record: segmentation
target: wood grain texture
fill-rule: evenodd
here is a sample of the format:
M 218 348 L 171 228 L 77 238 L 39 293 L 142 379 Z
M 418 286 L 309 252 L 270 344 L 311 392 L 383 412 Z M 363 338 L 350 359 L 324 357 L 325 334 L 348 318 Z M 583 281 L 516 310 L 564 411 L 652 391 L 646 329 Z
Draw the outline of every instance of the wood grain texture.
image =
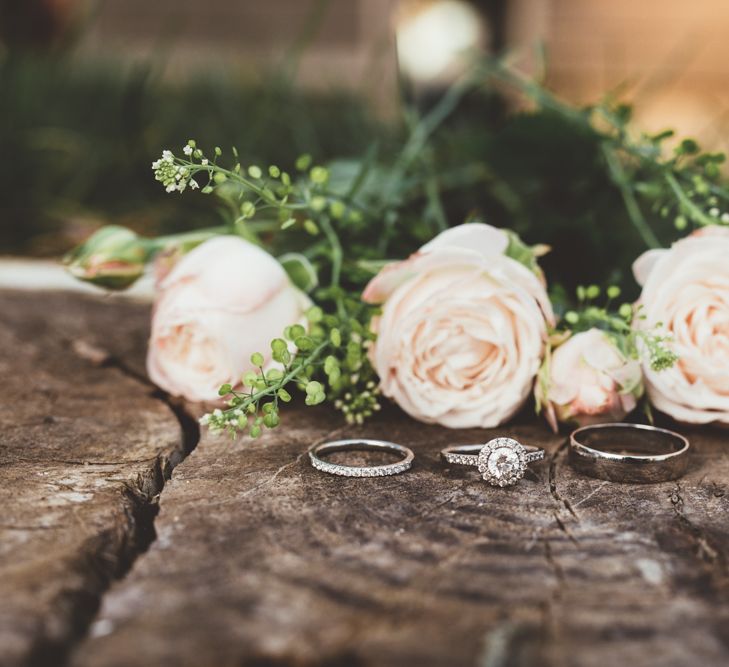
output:
M 142 350 L 148 320 L 147 309 L 77 296 L 1 292 L 0 297 L 0 516 L 0 665 L 39 664 L 62 664 L 70 644 L 84 633 L 109 579 L 123 572 L 132 558 L 152 539 L 153 501 L 172 465 L 183 457 L 184 445 L 179 422 L 168 406 L 153 394 L 152 389 L 115 365 L 114 355 L 124 355 L 138 365 L 138 352 Z
M 3 506 L 0 551 L 0 665 L 40 664 L 103 667 L 134 665 L 217 667 L 257 665 L 449 666 L 717 666 L 729 663 L 729 441 L 726 431 L 682 428 L 695 445 L 688 473 L 679 481 L 646 486 L 615 484 L 576 475 L 566 462 L 564 438 L 554 436 L 527 414 L 498 430 L 457 432 L 418 424 L 392 408 L 366 427 L 340 428 L 337 416 L 325 409 L 294 408 L 284 415 L 285 425 L 256 441 L 204 437 L 175 470 L 160 496 L 160 512 L 152 528 L 153 501 L 170 467 L 191 451 L 169 406 L 134 374 L 142 368 L 147 309 L 62 295 L 51 297 L 4 294 L 0 296 L 0 367 L 2 371 L 0 490 Z M 411 446 L 418 454 L 412 471 L 391 478 L 355 479 L 330 476 L 311 469 L 304 451 L 321 438 L 359 435 L 390 439 Z M 443 465 L 436 454 L 444 445 L 486 440 L 497 432 L 548 448 L 550 455 L 512 489 L 495 489 L 483 483 L 475 469 Z M 146 553 L 139 523 L 155 538 Z M 86 632 L 98 599 L 102 606 Z M 125 575 L 105 591 L 109 578 Z
M 567 465 L 561 440 L 534 423 L 463 434 L 417 424 L 394 410 L 366 428 L 329 432 L 334 422 L 324 411 L 289 414 L 286 426 L 256 442 L 206 438 L 180 466 L 163 495 L 157 524 L 159 539 L 123 582 L 111 589 L 89 639 L 74 656 L 74 667 L 126 665 L 139 646 L 154 665 L 595 665 L 726 665 L 729 658 L 729 579 L 726 556 L 729 549 L 728 442 L 722 433 L 691 433 L 697 449 L 689 474 L 680 482 L 646 486 L 612 484 L 575 475 Z M 389 438 L 413 447 L 418 455 L 412 471 L 389 479 L 345 479 L 313 471 L 303 453 L 313 440 L 346 434 Z M 474 469 L 443 466 L 436 456 L 440 448 L 455 441 L 485 440 L 498 431 L 548 448 L 552 456 L 512 489 L 486 487 Z

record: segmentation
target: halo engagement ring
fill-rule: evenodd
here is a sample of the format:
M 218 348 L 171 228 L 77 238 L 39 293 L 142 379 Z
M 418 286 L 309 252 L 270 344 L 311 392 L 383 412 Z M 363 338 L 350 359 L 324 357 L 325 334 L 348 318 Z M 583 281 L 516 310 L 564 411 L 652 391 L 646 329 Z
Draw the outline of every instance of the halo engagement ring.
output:
M 621 423 L 607 423 L 581 427 L 570 434 L 569 461 L 576 470 L 587 475 L 617 482 L 654 483 L 676 479 L 684 474 L 688 464 L 689 441 L 683 436 L 670 430 L 644 425 Z
M 367 439 L 347 439 L 327 442 L 313 446 L 309 451 L 309 456 L 313 467 L 321 471 L 335 475 L 353 477 L 378 477 L 398 474 L 410 469 L 414 456 L 413 451 L 407 447 L 387 441 Z M 353 466 L 335 463 L 324 460 L 321 456 L 344 451 L 370 451 L 394 453 L 402 457 L 400 461 L 388 464 L 364 466 Z
M 442 450 L 441 455 L 449 463 L 477 466 L 485 481 L 494 486 L 504 487 L 516 484 L 523 476 L 529 463 L 540 460 L 544 458 L 544 450 L 536 447 L 526 446 L 511 438 L 500 437 L 491 440 L 485 444 L 452 446 Z

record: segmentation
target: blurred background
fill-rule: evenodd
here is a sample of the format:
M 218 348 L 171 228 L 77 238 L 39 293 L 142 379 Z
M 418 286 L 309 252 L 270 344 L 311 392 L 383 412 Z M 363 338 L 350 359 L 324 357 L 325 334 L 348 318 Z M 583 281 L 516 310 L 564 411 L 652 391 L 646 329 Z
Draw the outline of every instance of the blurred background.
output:
M 610 93 L 636 104 L 635 125 L 654 132 L 670 126 L 715 150 L 725 150 L 729 113 L 729 42 L 723 37 L 729 25 L 729 4 L 724 0 L 610 0 L 205 0 L 0 0 L 0 255 L 58 256 L 102 224 L 118 223 L 148 234 L 195 228 L 219 223 L 215 201 L 191 193 L 169 196 L 154 180 L 150 166 L 165 147 L 179 149 L 191 137 L 204 146 L 236 146 L 247 162 L 289 167 L 299 154 L 311 153 L 319 163 L 336 158 L 361 158 L 375 142 L 384 156 L 398 152 L 413 113 L 425 113 L 465 71 L 464 54 L 512 54 L 519 67 L 572 104 L 589 104 Z M 469 216 L 516 229 L 529 242 L 546 242 L 556 249 L 544 262 L 551 277 L 569 287 L 582 281 L 625 280 L 626 266 L 645 246 L 627 223 L 620 195 L 606 176 L 594 136 L 565 117 L 522 107 L 502 91 L 490 89 L 469 93 L 439 131 L 431 146 L 437 165 L 481 164 L 486 175 L 443 195 L 448 222 L 456 225 Z

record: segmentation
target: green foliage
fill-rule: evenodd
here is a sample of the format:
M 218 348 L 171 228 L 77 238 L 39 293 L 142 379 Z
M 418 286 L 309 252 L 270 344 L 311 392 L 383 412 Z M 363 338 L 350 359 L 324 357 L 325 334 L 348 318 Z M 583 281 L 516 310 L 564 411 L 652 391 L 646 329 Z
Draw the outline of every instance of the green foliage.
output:
M 620 297 L 620 290 L 615 284 L 606 289 L 607 299 L 602 306 L 595 303 L 603 291 L 596 285 L 585 286 L 580 286 L 577 290 L 577 308 L 566 312 L 556 332 L 557 339 L 563 338 L 565 334 L 572 334 L 596 328 L 605 332 L 613 341 L 618 350 L 627 358 L 638 359 L 641 355 L 646 356 L 651 367 L 655 371 L 664 370 L 674 365 L 679 358 L 667 344 L 671 342 L 671 337 L 660 334 L 660 324 L 653 331 L 636 326 L 636 320 L 645 319 L 639 307 L 637 308 L 628 303 L 623 303 L 616 308 L 612 304 L 614 298 Z
M 302 392 L 306 405 L 315 406 L 328 400 L 343 412 L 348 422 L 359 423 L 380 409 L 374 373 L 366 360 L 366 349 L 374 338 L 368 325 L 373 309 L 338 293 L 332 302 L 331 288 L 318 295 L 324 303 L 330 302 L 341 314 L 325 314 L 320 307 L 312 307 L 307 314 L 308 325 L 294 324 L 285 329 L 281 338 L 271 341 L 271 357 L 277 366 L 264 369 L 264 354 L 254 352 L 250 362 L 258 368 L 258 372 L 248 371 L 241 380 L 242 389 L 226 384 L 219 389 L 219 395 L 227 397 L 228 405 L 226 409 L 217 409 L 202 418 L 201 423 L 216 431 L 224 431 L 233 436 L 242 431 L 255 438 L 261 435 L 261 427 L 274 428 L 280 424 L 280 404 L 290 402 L 293 398 L 288 388 L 295 387 Z M 336 345 L 332 341 L 338 337 L 346 342 L 346 346 Z

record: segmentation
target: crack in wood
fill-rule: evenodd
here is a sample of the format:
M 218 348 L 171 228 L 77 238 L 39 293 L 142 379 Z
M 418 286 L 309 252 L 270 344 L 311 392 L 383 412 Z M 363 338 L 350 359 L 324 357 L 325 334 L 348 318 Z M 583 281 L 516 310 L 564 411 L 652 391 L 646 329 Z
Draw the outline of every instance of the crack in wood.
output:
M 558 459 L 565 455 L 567 450 L 568 443 L 566 440 L 550 455 L 549 460 L 548 476 L 550 493 L 554 499 L 576 519 L 580 520 L 578 515 L 569 501 L 561 496 L 557 487 L 557 467 Z
M 180 427 L 181 449 L 166 456 L 158 456 L 138 461 L 143 463 L 153 461 L 152 467 L 143 473 L 138 474 L 135 481 L 123 480 L 123 492 L 127 502 L 125 509 L 128 517 L 127 525 L 130 529 L 123 539 L 120 551 L 112 555 L 106 553 L 113 540 L 106 540 L 103 534 L 95 538 L 96 545 L 87 550 L 97 562 L 89 563 L 96 571 L 95 584 L 88 587 L 82 596 L 77 596 L 75 608 L 69 609 L 75 628 L 73 634 L 67 637 L 65 642 L 38 640 L 32 648 L 27 662 L 29 666 L 53 664 L 59 667 L 66 666 L 75 648 L 86 639 L 105 595 L 113 582 L 122 580 L 130 571 L 136 560 L 147 551 L 156 538 L 155 521 L 159 508 L 159 498 L 175 467 L 194 450 L 200 439 L 200 428 L 198 422 L 188 411 L 183 402 L 162 392 L 146 378 L 132 370 L 118 358 L 108 355 L 99 367 L 115 369 L 150 391 L 150 396 L 163 403 L 175 417 Z
M 714 544 L 712 539 L 704 530 L 689 519 L 684 512 L 684 502 L 681 484 L 677 482 L 669 497 L 671 503 L 679 524 L 684 531 L 696 545 L 696 556 L 711 567 L 715 575 L 723 579 L 724 587 L 729 589 L 729 569 L 727 561 L 719 546 Z

